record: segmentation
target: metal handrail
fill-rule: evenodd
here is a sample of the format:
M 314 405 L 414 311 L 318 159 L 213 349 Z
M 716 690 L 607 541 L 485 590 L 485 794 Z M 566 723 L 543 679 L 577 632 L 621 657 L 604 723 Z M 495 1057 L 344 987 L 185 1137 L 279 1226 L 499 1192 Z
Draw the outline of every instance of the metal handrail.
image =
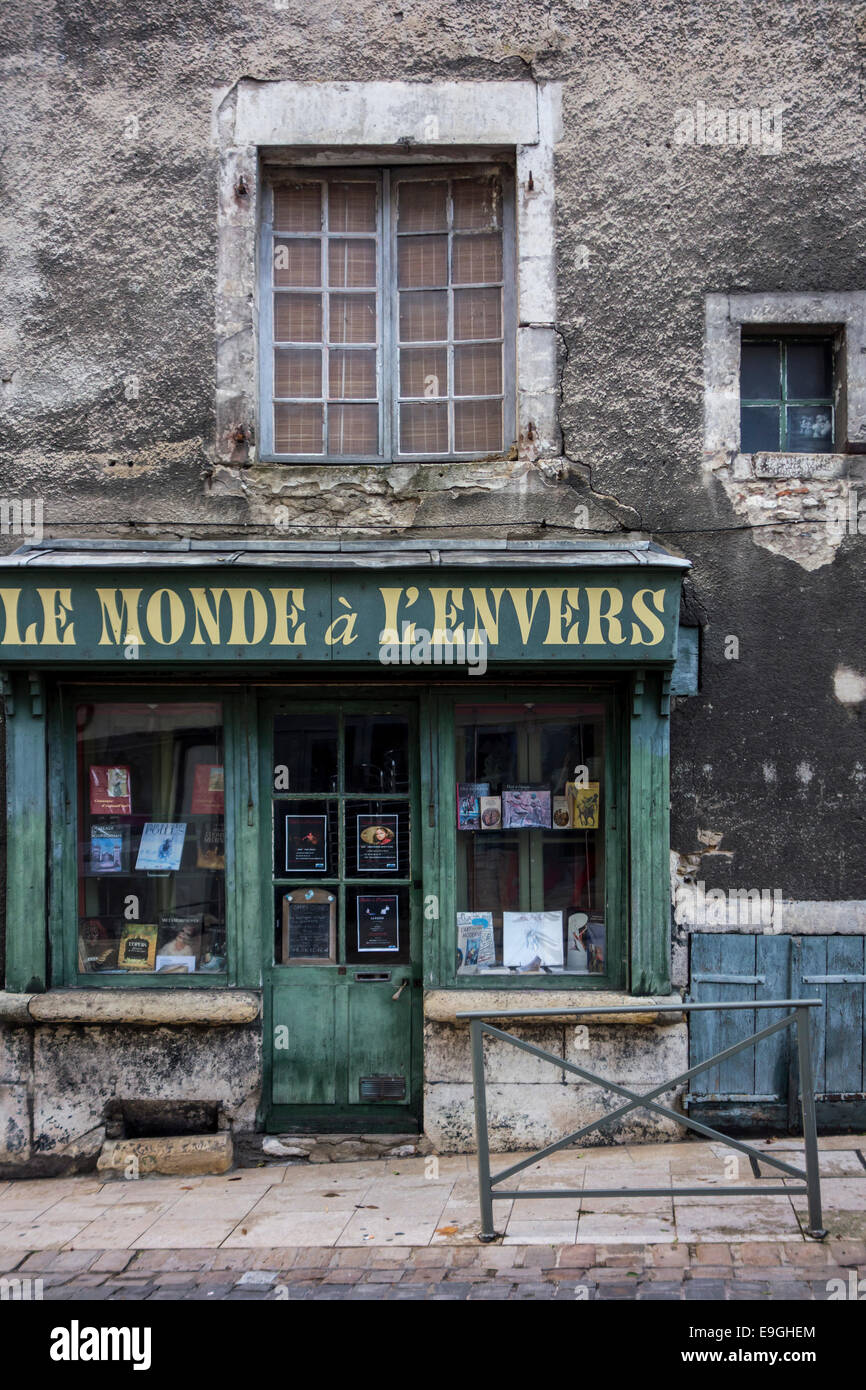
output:
M 822 1000 L 789 1000 L 684 1003 L 604 1006 L 544 1009 L 469 1011 L 455 1015 L 470 1022 L 482 1242 L 494 1241 L 493 1201 L 499 1199 L 527 1199 L 596 1197 L 806 1195 L 810 1217 L 807 1234 L 819 1240 L 826 1236 L 822 1221 L 815 1104 L 808 1009 L 824 1006 Z M 805 1182 L 805 1186 L 640 1188 L 616 1189 L 494 1190 L 499 1183 L 634 1109 L 647 1109 L 712 1138 Z M 713 1010 L 748 1010 L 789 1009 L 793 1012 L 643 1094 L 638 1093 L 501 1030 L 485 1020 L 698 1012 Z M 657 1096 L 782 1029 L 796 1026 L 806 1172 L 655 1101 Z M 491 1174 L 483 1043 L 485 1033 L 600 1086 L 603 1090 L 625 1098 L 628 1102 L 496 1174 Z

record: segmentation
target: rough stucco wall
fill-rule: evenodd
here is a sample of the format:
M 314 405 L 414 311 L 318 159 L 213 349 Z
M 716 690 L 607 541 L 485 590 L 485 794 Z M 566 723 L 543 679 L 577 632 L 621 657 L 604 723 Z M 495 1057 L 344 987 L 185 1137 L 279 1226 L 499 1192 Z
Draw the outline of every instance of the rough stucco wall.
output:
M 259 1026 L 229 1028 L 52 1026 L 0 1029 L 0 1173 L 26 1164 L 29 1172 L 49 1174 L 94 1164 L 105 1135 L 106 1111 L 118 1102 L 150 1100 L 215 1102 L 219 1105 L 218 1125 L 240 1131 L 253 1129 L 261 1082 L 261 1034 Z

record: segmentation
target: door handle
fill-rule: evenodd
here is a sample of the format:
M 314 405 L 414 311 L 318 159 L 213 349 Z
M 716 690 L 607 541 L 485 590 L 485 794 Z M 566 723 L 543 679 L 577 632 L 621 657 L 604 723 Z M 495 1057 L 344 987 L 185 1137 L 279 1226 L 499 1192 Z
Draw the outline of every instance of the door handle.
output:
M 409 982 L 408 980 L 404 980 L 399 986 L 396 991 L 392 996 L 392 1001 L 397 1001 L 400 997 L 400 996 L 407 986 Z

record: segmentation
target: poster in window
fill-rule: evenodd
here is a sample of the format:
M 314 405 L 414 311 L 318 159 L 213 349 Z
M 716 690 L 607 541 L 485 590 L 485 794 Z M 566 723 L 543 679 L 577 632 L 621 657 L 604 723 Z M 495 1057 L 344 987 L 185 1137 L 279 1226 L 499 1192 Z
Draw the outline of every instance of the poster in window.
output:
M 357 868 L 359 873 L 396 873 L 399 868 L 398 833 L 399 818 L 397 814 L 381 815 L 357 814 Z
M 357 940 L 359 952 L 395 952 L 399 950 L 399 901 L 396 895 L 359 895 L 357 899 Z
M 118 965 L 122 970 L 153 971 L 155 964 L 158 930 L 157 924 L 125 923 L 122 930 L 118 955 Z
M 128 766 L 91 765 L 89 769 L 89 804 L 91 814 L 104 815 L 131 815 L 131 772 Z
M 476 830 L 481 828 L 481 798 L 488 795 L 490 791 L 490 782 L 485 782 L 457 783 L 457 825 L 459 830 Z
M 86 973 L 116 970 L 118 963 L 118 955 L 119 939 L 115 928 L 97 919 L 90 918 L 83 921 L 79 927 L 79 972 Z
M 551 828 L 551 792 L 548 787 L 536 786 L 529 784 L 515 784 L 505 787 L 503 794 L 503 824 L 505 828 Z
M 507 912 L 503 914 L 503 963 L 507 966 L 526 971 L 540 970 L 544 967 L 563 967 L 563 927 L 561 911 Z
M 137 871 L 174 871 L 180 868 L 186 830 L 186 823 L 146 823 L 143 829 L 135 866 Z
M 325 872 L 327 868 L 327 848 L 328 820 L 327 815 L 310 815 L 288 814 L 285 818 L 285 868 L 287 873 Z
M 223 817 L 200 823 L 198 835 L 196 867 L 209 870 L 223 870 L 225 866 L 225 826 Z
M 195 971 L 201 944 L 203 921 L 202 913 L 161 913 L 160 917 L 155 966 L 158 973 L 191 973 Z
M 317 963 L 324 964 L 336 962 L 336 896 L 324 889 L 296 889 L 283 896 L 282 917 L 282 964 L 295 963 Z
M 210 814 L 224 812 L 224 765 L 200 764 L 195 767 L 191 809 L 191 814 Z
M 491 911 L 457 912 L 458 943 L 457 948 L 457 973 L 475 973 L 479 966 L 495 965 L 496 961 L 496 954 L 493 923 L 493 915 Z
M 589 782 L 583 785 L 576 782 L 568 782 L 565 787 L 572 810 L 572 823 L 575 828 L 586 829 L 599 829 L 600 784 L 596 782 Z
M 92 823 L 90 834 L 90 871 L 92 875 L 122 874 L 127 866 L 129 827 L 102 823 Z
M 502 797 L 497 795 L 486 795 L 480 797 L 480 825 L 482 830 L 500 829 L 502 822 Z

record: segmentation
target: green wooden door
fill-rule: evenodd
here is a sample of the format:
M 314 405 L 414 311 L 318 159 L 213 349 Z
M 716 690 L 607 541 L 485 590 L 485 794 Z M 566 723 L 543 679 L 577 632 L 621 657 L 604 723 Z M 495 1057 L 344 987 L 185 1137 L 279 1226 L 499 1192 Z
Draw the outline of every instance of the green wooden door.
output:
M 411 702 L 346 701 L 318 703 L 269 699 L 262 707 L 260 736 L 263 819 L 262 861 L 270 875 L 265 897 L 270 909 L 264 937 L 265 1023 L 265 1127 L 272 1131 L 413 1130 L 421 1117 L 421 886 L 417 709 Z

